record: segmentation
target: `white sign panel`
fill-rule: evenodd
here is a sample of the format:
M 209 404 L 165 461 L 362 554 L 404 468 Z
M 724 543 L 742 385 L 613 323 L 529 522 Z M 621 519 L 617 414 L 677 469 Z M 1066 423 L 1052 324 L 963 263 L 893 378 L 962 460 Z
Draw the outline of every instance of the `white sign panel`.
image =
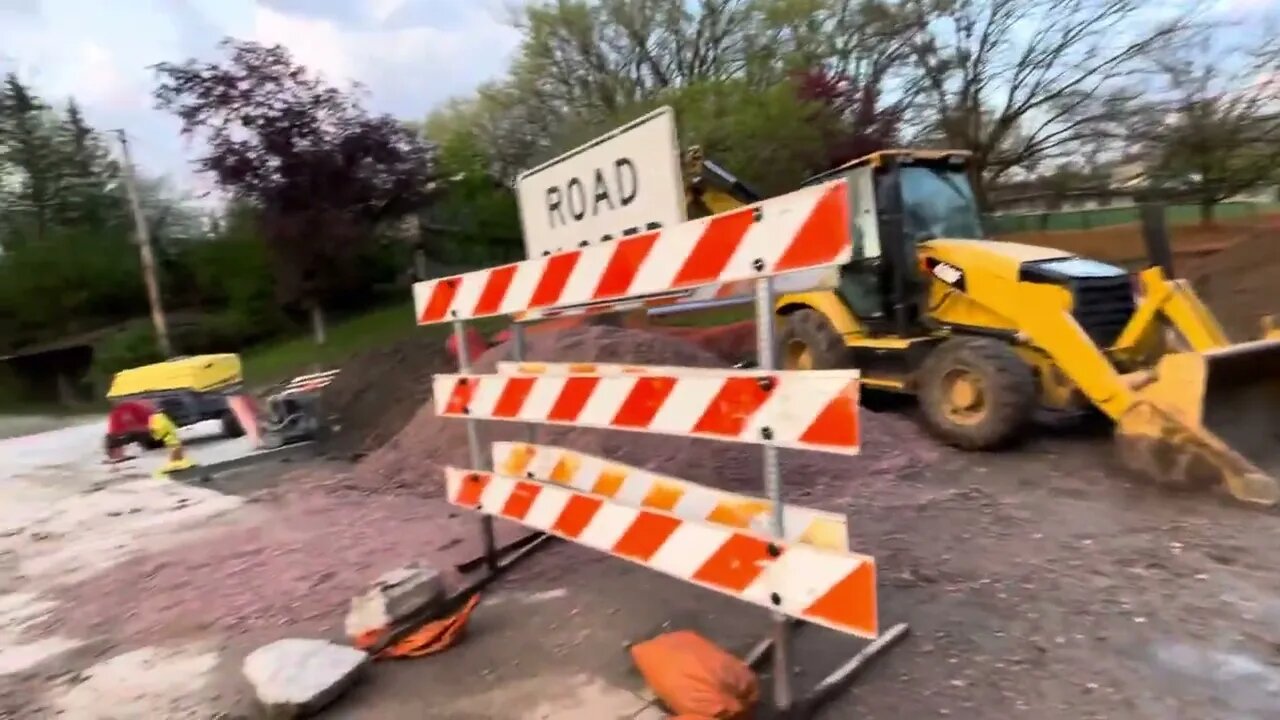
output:
M 520 175 L 516 187 L 527 257 L 531 258 L 601 242 L 686 221 L 685 200 L 674 112 L 665 106 L 633 122 Z

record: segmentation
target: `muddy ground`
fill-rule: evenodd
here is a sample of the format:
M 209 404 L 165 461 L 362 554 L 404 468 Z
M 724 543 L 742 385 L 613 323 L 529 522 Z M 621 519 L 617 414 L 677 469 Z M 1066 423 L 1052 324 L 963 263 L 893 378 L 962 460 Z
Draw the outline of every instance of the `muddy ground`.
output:
M 1210 495 L 1175 495 L 1129 479 L 1112 465 L 1109 439 L 1082 429 L 1042 429 L 1022 448 L 999 454 L 965 454 L 938 447 L 904 411 L 864 415 L 864 456 L 852 459 L 813 453 L 783 453 L 786 494 L 795 503 L 848 513 L 852 548 L 878 558 L 881 623 L 909 622 L 913 636 L 879 661 L 823 717 L 1259 720 L 1280 717 L 1280 581 L 1269 551 L 1280 541 L 1280 513 L 1256 511 Z M 418 390 L 396 410 L 409 424 L 358 464 L 331 460 L 263 466 L 203 485 L 172 484 L 140 472 L 106 472 L 97 461 L 99 429 L 89 425 L 0 444 L 0 719 L 119 720 L 142 717 L 230 720 L 250 716 L 253 705 L 237 673 L 241 658 L 262 643 L 288 636 L 338 638 L 347 600 L 385 570 L 418 559 L 446 569 L 479 551 L 475 518 L 441 499 L 440 465 L 468 462 L 461 422 L 435 418 Z M 332 718 L 530 719 L 659 718 L 623 646 L 667 629 L 692 627 L 734 651 L 744 650 L 768 628 L 763 611 L 572 545 L 558 542 L 487 592 L 464 644 L 437 658 L 376 664 L 369 680 L 331 713 Z M 758 448 L 561 428 L 539 430 L 540 438 L 727 489 L 759 492 Z M 657 363 L 724 364 L 728 359 L 674 340 L 597 328 L 530 342 L 534 360 L 543 352 Z M 794 655 L 798 685 L 805 688 L 858 649 L 862 643 L 811 628 L 800 635 Z M 373 411 L 378 397 L 353 384 L 349 448 L 356 457 L 395 430 Z M 519 427 L 487 428 L 488 439 L 520 436 Z M 395 368 L 403 358 L 391 353 L 370 367 Z M 520 528 L 499 523 L 500 538 L 517 538 Z M 488 365 L 505 356 L 501 347 L 479 361 Z
M 913 636 L 880 660 L 822 718 L 1118 718 L 1138 720 L 1275 718 L 1280 702 L 1280 581 L 1270 552 L 1280 540 L 1280 518 L 1210 497 L 1175 495 L 1127 481 L 1107 464 L 1106 438 L 1047 432 L 1016 452 L 976 456 L 941 449 L 931 465 L 901 471 L 891 484 L 845 476 L 843 494 L 814 493 L 815 478 L 787 476 L 787 493 L 796 501 L 848 510 L 853 547 L 877 556 L 883 623 L 910 622 Z M 343 495 L 341 465 L 265 469 L 226 480 L 219 490 L 252 500 L 184 542 L 145 551 L 109 572 L 118 579 L 142 572 L 136 609 L 123 596 L 101 593 L 103 578 L 89 578 L 51 596 L 75 614 L 52 613 L 65 637 L 95 634 L 96 640 L 24 671 L 0 675 L 0 717 L 49 717 L 129 717 L 82 713 L 91 701 L 71 695 L 106 659 L 152 653 L 133 662 L 172 670 L 162 681 L 183 688 L 183 673 L 209 675 L 197 702 L 171 717 L 240 717 L 251 708 L 234 675 L 239 657 L 260 642 L 287 634 L 331 636 L 340 625 L 345 594 L 382 569 L 333 544 L 352 542 L 335 526 L 344 515 L 368 526 L 360 542 L 446 563 L 474 551 L 473 522 L 431 498 L 385 503 L 403 524 L 371 515 L 371 495 Z M 377 664 L 368 682 L 332 712 L 331 717 L 479 719 L 654 717 L 622 645 L 667 628 L 695 627 L 730 649 L 744 649 L 766 629 L 762 611 L 561 542 L 526 563 L 488 594 L 464 644 L 437 658 Z M 173 562 L 203 548 L 202 575 L 223 573 L 240 597 L 275 592 L 260 578 L 304 566 L 308 556 L 327 546 L 335 550 L 324 577 L 297 573 L 263 617 L 237 616 L 215 605 L 174 608 L 193 576 Z M 800 635 L 794 658 L 803 686 L 855 651 L 860 643 L 812 629 Z M 167 621 L 134 619 L 142 609 Z M 242 553 L 223 541 L 242 537 Z M 327 600 L 307 599 L 308 587 Z M 112 604 L 121 623 L 109 623 Z
M 882 622 L 910 622 L 913 636 L 874 665 L 849 692 L 822 713 L 821 718 L 1035 718 L 1214 719 L 1275 718 L 1280 711 L 1280 584 L 1270 552 L 1280 538 L 1280 518 L 1202 496 L 1175 496 L 1127 481 L 1103 465 L 1108 441 L 1095 437 L 1038 438 L 1016 453 L 977 456 L 945 451 L 935 465 L 905 474 L 889 492 L 859 494 L 849 507 L 853 547 L 875 554 L 879 562 Z M 606 686 L 642 692 L 621 645 L 666 626 L 698 628 L 728 648 L 743 649 L 764 630 L 763 613 L 577 547 L 560 544 L 526 565 L 503 586 L 516 597 L 562 596 L 527 606 L 519 616 L 481 615 L 467 644 L 441 659 L 381 667 L 371 683 L 350 699 L 341 717 L 378 719 L 416 716 L 423 711 L 440 718 L 527 718 L 507 705 L 517 696 L 549 703 L 547 688 L 588 688 L 601 677 Z M 795 657 L 800 685 L 810 684 L 857 649 L 860 643 L 810 628 L 799 636 Z M 793 498 L 804 495 L 804 479 L 791 477 L 787 486 Z M 588 717 L 553 713 L 544 717 Z

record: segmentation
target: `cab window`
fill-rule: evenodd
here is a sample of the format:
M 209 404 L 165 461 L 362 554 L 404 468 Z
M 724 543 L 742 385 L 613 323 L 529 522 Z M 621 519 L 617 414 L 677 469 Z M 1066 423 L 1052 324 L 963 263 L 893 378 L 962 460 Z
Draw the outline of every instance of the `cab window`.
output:
M 903 227 L 905 238 L 913 244 L 936 238 L 981 239 L 983 235 L 978 209 L 967 174 L 962 168 L 916 166 L 902 166 L 900 173 L 900 183 L 903 207 Z

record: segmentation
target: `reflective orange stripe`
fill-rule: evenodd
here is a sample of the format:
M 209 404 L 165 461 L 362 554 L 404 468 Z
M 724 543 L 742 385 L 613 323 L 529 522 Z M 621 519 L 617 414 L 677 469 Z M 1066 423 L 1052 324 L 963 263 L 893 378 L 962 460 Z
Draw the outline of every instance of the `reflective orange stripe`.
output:
M 841 394 L 829 403 L 800 437 L 800 441 L 818 444 L 845 445 L 860 445 L 859 404 L 859 384 L 855 381 L 849 383 Z
M 714 282 L 724 271 L 744 236 L 754 222 L 754 208 L 746 208 L 717 216 L 708 224 L 699 240 L 683 263 L 672 284 L 673 289 Z
M 619 427 L 646 427 L 657 413 L 676 384 L 676 378 L 667 376 L 642 376 L 637 379 L 633 388 L 626 398 L 613 419 L 612 424 Z
M 516 273 L 517 265 L 513 264 L 494 269 L 488 278 L 476 306 L 476 312 L 486 314 L 494 313 L 498 310 L 505 295 Z
M 727 379 L 703 415 L 694 427 L 694 431 L 723 435 L 736 435 L 742 432 L 750 418 L 770 396 L 772 390 L 776 385 L 776 378 L 770 378 L 771 383 L 763 387 L 759 380 L 745 377 Z
M 545 270 L 539 281 L 529 303 L 529 307 L 534 309 L 554 304 L 559 299 L 568 280 L 581 255 L 580 250 L 548 257 Z
M 776 272 L 809 267 L 821 263 L 826 258 L 839 254 L 850 241 L 848 231 L 850 224 L 844 184 L 839 184 L 828 189 L 777 263 Z
M 616 248 L 608 262 L 595 291 L 596 296 L 606 296 L 625 295 L 639 269 L 658 237 L 657 231 L 629 237 L 619 240 Z

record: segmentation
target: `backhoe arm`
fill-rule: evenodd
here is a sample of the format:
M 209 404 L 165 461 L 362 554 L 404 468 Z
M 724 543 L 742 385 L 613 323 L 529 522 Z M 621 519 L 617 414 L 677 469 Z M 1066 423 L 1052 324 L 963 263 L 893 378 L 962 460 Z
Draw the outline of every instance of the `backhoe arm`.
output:
M 1132 318 L 1116 342 L 1114 350 L 1119 354 L 1128 357 L 1140 357 L 1148 352 L 1161 328 L 1159 320 L 1164 317 L 1186 342 L 1190 351 L 1203 352 L 1229 346 L 1230 342 L 1224 330 L 1186 281 L 1169 279 L 1158 266 L 1143 271 L 1138 275 L 1141 299 Z

